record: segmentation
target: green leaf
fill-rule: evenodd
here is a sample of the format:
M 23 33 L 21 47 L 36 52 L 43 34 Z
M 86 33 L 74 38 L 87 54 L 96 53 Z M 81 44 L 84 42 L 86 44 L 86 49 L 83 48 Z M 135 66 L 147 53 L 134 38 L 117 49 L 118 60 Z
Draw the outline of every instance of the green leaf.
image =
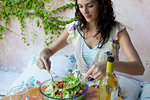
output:
M 2 38 L 4 37 L 0 37 L 0 40 L 4 39 Z
M 59 35 L 57 35 L 57 38 L 59 38 Z
M 25 40 L 25 37 L 20 38 L 24 40 Z
M 53 39 L 53 36 L 51 36 L 50 39 Z
M 35 18 L 35 16 L 33 16 L 32 19 L 33 21 Z
M 42 27 L 43 26 L 38 27 L 41 29 Z
M 24 27 L 25 29 L 26 23 L 24 22 L 24 18 L 31 18 L 31 20 L 29 20 L 29 23 L 32 23 L 32 21 L 30 21 L 35 19 L 35 17 L 41 18 L 40 19 L 44 25 L 43 28 L 44 26 L 45 35 L 55 34 L 58 38 L 61 33 L 62 32 L 57 32 L 63 30 L 65 25 L 70 23 L 75 20 L 72 17 L 70 20 L 66 21 L 61 21 L 65 17 L 61 16 L 57 16 L 57 17 L 50 16 L 53 14 L 55 16 L 56 13 L 58 12 L 62 12 L 62 11 L 67 9 L 68 8 L 73 8 L 74 6 L 74 4 L 72 3 L 64 5 L 61 7 L 59 7 L 51 11 L 48 11 L 44 8 L 45 5 L 43 4 L 47 3 L 49 10 L 50 10 L 53 5 L 54 5 L 55 1 L 53 2 L 50 1 L 52 0 L 43 0 L 45 1 L 37 0 L 1 0 L 2 2 L 2 4 L 0 6 L 0 20 L 3 20 L 5 26 L 8 26 L 9 21 L 15 19 L 17 17 L 20 22 L 21 30 L 22 32 Z M 42 29 L 42 25 L 40 25 L 40 21 L 38 20 L 36 20 L 37 27 L 40 29 L 41 27 Z M 31 37 L 32 37 L 31 41 L 34 42 L 35 36 L 38 36 L 35 34 L 33 32 Z M 6 29 L 5 27 L 1 27 L 0 25 L 0 32 L 3 33 Z M 25 38 L 26 37 L 22 37 L 22 38 L 24 41 L 24 43 L 26 43 Z M 50 42 L 46 42 L 46 45 L 49 45 L 52 41 Z M 23 36 L 25 36 L 25 34 L 23 33 L 20 34 Z M 49 38 L 52 39 L 53 39 L 53 37 Z M 0 36 L 1 38 L 2 40 L 2 36 Z M 31 12 L 27 12 L 30 11 L 31 9 Z M 70 0 L 73 1 L 75 0 Z M 51 5 L 48 4 L 50 3 Z
M 37 36 L 38 35 L 34 33 L 33 36 Z
M 41 26 L 40 25 L 40 23 L 38 19 L 36 22 L 37 23 L 37 27 Z
M 29 46 L 29 43 L 26 45 Z
M 24 35 L 24 33 L 21 33 L 21 35 Z

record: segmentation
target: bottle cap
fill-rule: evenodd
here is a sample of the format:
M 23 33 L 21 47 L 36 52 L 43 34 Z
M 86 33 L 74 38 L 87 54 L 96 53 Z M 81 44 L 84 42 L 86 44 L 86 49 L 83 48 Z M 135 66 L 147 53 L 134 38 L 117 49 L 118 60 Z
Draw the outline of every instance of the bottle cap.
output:
M 112 62 L 114 62 L 114 57 L 110 56 L 107 58 L 107 61 Z

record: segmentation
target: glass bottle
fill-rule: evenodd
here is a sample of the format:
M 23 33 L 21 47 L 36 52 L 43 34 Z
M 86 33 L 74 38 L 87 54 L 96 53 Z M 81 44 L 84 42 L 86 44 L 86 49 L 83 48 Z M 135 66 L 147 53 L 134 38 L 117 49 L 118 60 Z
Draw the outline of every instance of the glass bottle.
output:
M 99 87 L 99 100 L 117 100 L 118 92 L 119 85 L 118 82 L 116 75 L 113 73 L 113 70 L 114 58 L 110 56 L 110 57 L 107 58 L 107 62 L 106 75 L 100 80 Z

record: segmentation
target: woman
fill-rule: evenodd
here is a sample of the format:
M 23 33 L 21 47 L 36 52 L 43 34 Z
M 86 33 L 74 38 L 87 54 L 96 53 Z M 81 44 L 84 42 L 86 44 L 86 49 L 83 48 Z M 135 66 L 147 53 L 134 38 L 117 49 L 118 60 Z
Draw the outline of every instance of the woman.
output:
M 134 75 L 142 75 L 144 72 L 144 68 L 142 63 L 137 52 L 132 44 L 132 43 L 128 34 L 125 27 L 122 25 L 116 22 L 115 19 L 111 0 L 76 0 L 75 7 L 76 10 L 75 15 L 78 21 L 73 22 L 67 25 L 66 28 L 59 38 L 54 41 L 50 46 L 41 51 L 40 56 L 37 62 L 38 67 L 43 69 L 44 68 L 48 71 L 50 71 L 51 62 L 50 64 L 49 58 L 56 52 L 70 43 L 74 45 L 75 49 L 75 55 L 77 62 L 77 69 L 79 69 L 81 73 L 85 74 L 84 80 L 85 80 L 91 75 L 95 80 L 95 81 L 99 80 L 105 75 L 106 69 L 106 62 L 107 56 L 112 56 L 116 59 L 114 63 L 114 70 L 120 72 L 129 74 Z M 128 62 L 123 62 L 118 60 L 118 55 L 119 47 L 121 47 L 123 51 L 123 52 L 128 60 Z M 132 98 L 130 98 L 130 100 L 135 100 Z

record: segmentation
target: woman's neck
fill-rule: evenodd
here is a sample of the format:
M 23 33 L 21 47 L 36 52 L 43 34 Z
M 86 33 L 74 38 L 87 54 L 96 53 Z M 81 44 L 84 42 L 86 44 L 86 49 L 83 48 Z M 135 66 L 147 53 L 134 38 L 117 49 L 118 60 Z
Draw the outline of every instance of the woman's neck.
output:
M 90 30 L 96 30 L 96 23 L 97 22 L 93 21 L 89 23 L 87 23 L 87 29 Z

